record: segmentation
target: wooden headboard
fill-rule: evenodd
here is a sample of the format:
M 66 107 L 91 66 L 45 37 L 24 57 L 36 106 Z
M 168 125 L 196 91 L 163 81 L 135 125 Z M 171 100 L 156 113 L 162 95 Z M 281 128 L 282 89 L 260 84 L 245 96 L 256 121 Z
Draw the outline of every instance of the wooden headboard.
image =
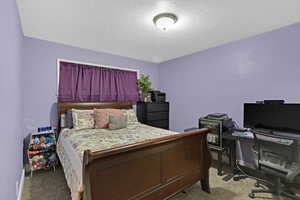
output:
M 60 118 L 60 115 L 66 113 L 68 110 L 73 108 L 76 109 L 84 110 L 97 108 L 98 109 L 110 108 L 119 109 L 132 109 L 132 107 L 133 103 L 131 102 L 59 102 L 57 103 L 58 109 L 58 114 Z
M 97 108 L 96 109 L 112 108 L 117 109 L 132 109 L 133 105 L 133 103 L 131 102 L 58 102 L 57 104 L 58 122 L 58 130 L 60 130 L 60 118 L 61 114 L 64 114 L 69 110 L 73 108 L 76 109 L 85 110 Z

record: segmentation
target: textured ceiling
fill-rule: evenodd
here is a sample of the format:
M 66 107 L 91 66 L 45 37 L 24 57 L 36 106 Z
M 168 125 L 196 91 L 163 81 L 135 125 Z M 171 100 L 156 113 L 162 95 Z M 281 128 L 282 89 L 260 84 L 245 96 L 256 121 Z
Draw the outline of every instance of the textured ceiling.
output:
M 300 22 L 300 0 L 228 0 L 224 1 L 216 0 L 18 0 L 22 25 L 25 36 L 61 43 L 77 47 L 124 56 L 157 63 L 213 47 L 233 41 L 276 29 L 293 23 Z M 164 32 L 156 28 L 152 21 L 153 17 L 162 12 L 171 12 L 176 14 L 179 19 L 175 26 L 170 30 Z

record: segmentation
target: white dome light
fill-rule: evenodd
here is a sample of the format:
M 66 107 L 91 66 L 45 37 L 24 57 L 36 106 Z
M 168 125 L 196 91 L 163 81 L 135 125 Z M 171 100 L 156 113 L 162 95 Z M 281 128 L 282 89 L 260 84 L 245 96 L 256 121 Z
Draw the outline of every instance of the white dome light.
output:
M 161 14 L 160 14 L 154 17 L 153 20 L 154 24 L 160 29 L 164 31 L 168 30 L 171 27 L 176 23 L 178 19 L 177 16 L 171 13 L 163 13 Z

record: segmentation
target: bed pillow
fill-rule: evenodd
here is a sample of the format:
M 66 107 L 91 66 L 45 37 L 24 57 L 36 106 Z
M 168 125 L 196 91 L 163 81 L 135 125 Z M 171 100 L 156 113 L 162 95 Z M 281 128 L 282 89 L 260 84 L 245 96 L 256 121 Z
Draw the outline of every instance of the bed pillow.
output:
M 73 128 L 73 121 L 72 114 L 72 110 L 68 110 L 66 113 L 62 114 L 61 113 L 60 120 L 60 127 L 63 128 Z
M 111 130 L 115 130 L 125 128 L 127 127 L 127 116 L 123 114 L 124 115 L 119 116 L 115 116 L 111 115 L 109 117 L 109 127 L 107 127 Z
M 128 125 L 133 124 L 139 123 L 138 122 L 138 118 L 137 120 L 136 112 L 132 109 L 126 109 L 124 110 L 123 110 L 125 114 L 127 117 L 127 123 Z
M 94 118 L 94 114 L 93 110 L 82 110 L 72 109 L 73 127 L 75 129 L 89 129 L 94 128 L 95 123 Z
M 123 115 L 123 111 L 118 109 L 94 109 L 95 127 L 96 128 L 108 128 L 109 122 L 109 116 L 121 116 Z
M 71 109 L 67 111 L 65 115 L 65 122 L 66 128 L 73 128 L 73 123 L 72 110 Z
M 61 114 L 60 117 L 60 127 L 62 128 L 66 128 L 66 114 Z

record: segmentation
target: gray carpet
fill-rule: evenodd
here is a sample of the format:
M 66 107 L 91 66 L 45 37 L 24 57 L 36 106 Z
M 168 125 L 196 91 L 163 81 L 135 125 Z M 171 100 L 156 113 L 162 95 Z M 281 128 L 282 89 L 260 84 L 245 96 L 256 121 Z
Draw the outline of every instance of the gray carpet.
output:
M 186 189 L 187 193 L 180 193 L 169 200 L 238 200 L 249 200 L 248 195 L 249 191 L 253 188 L 255 181 L 250 179 L 246 179 L 236 182 L 234 181 L 224 182 L 221 177 L 217 176 L 216 169 L 211 168 L 210 175 L 211 194 L 208 194 L 202 191 L 199 182 L 187 190 Z M 71 200 L 70 196 L 70 192 L 66 183 L 63 172 L 60 167 L 56 172 L 50 171 L 43 171 L 34 173 L 32 178 L 26 176 L 23 195 L 22 200 Z M 261 194 L 260 197 L 255 199 L 259 200 L 263 200 L 272 199 L 272 195 L 265 195 Z

